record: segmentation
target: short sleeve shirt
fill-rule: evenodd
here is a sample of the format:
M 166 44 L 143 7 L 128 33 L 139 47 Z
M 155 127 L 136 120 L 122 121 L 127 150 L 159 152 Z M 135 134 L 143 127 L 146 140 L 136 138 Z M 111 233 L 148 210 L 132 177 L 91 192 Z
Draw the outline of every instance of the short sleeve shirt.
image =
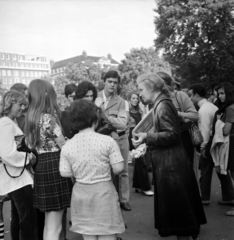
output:
M 39 154 L 47 152 L 55 152 L 60 151 L 60 148 L 56 142 L 55 139 L 62 135 L 62 131 L 61 128 L 56 121 L 56 117 L 55 116 L 55 121 L 53 121 L 51 114 L 42 114 L 39 121 L 40 133 L 40 139 L 41 143 L 40 147 L 37 147 L 37 150 Z
M 230 134 L 234 134 L 234 104 L 233 104 L 229 106 L 226 110 L 221 120 L 225 122 L 231 123 L 233 124 Z
M 72 172 L 77 182 L 85 184 L 92 184 L 105 181 L 111 181 L 111 165 L 124 161 L 121 154 L 119 147 L 115 141 L 111 137 L 94 132 L 82 132 L 77 134 L 71 139 L 62 147 L 60 159 L 60 172 Z

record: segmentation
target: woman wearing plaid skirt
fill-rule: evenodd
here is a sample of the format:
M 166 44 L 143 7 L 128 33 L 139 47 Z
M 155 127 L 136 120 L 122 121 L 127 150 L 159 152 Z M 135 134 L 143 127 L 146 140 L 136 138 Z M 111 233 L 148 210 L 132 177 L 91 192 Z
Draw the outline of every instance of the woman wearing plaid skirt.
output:
M 38 154 L 34 177 L 34 207 L 38 208 L 40 211 L 45 212 L 45 223 L 43 237 L 44 240 L 58 240 L 62 227 L 62 218 L 64 210 L 70 206 L 72 186 L 71 179 L 61 177 L 59 171 L 60 149 L 65 141 L 62 131 L 60 121 L 60 112 L 56 102 L 56 94 L 52 85 L 48 81 L 38 79 L 32 81 L 29 86 L 28 92 L 29 102 L 29 106 L 26 118 L 26 136 L 31 147 L 36 149 Z

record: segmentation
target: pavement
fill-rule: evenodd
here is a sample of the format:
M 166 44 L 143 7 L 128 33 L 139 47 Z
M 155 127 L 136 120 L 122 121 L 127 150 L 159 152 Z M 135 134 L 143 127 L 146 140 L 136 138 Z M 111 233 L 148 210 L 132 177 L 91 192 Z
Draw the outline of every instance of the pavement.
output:
M 153 202 L 154 198 L 145 196 L 140 193 L 136 193 L 132 187 L 131 190 L 131 196 L 130 203 L 133 210 L 128 212 L 124 211 L 122 212 L 124 220 L 127 225 L 127 230 L 119 236 L 124 240 L 176 240 L 176 237 L 174 236 L 166 238 L 162 238 L 159 236 L 157 231 L 154 227 L 154 219 Z M 201 231 L 199 236 L 199 240 L 234 240 L 234 217 L 225 216 L 225 212 L 232 208 L 228 206 L 222 206 L 217 203 L 221 198 L 221 192 L 220 183 L 217 176 L 214 171 L 213 175 L 211 196 L 210 205 L 204 207 L 208 223 L 201 226 Z M 10 240 L 9 226 L 10 224 L 10 202 L 4 204 L 5 232 L 5 240 Z M 82 236 L 76 233 L 74 233 L 68 230 L 66 239 L 71 240 L 83 240 Z M 131 187 L 132 178 L 133 166 L 129 163 L 130 183 Z M 69 229 L 69 224 L 67 224 L 67 229 Z M 68 220 L 69 218 L 69 210 L 68 212 Z M 62 236 L 59 240 L 63 240 Z

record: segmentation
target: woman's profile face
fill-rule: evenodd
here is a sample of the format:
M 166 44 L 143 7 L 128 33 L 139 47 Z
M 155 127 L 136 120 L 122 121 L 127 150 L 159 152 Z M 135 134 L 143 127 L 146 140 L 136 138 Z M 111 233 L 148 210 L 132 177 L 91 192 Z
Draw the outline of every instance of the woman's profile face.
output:
M 26 106 L 23 103 L 17 102 L 13 104 L 12 105 L 10 112 L 8 114 L 8 118 L 9 116 L 12 120 L 13 119 L 21 117 L 24 112 Z
M 139 94 L 145 104 L 152 103 L 153 101 L 154 92 L 150 89 L 147 88 L 143 82 L 139 83 L 138 86 Z
M 226 99 L 226 95 L 224 90 L 225 89 L 222 88 L 218 89 L 218 96 L 221 102 L 224 103 L 225 103 Z
M 139 101 L 138 96 L 136 94 L 132 94 L 130 101 L 131 105 L 135 107 L 138 105 Z

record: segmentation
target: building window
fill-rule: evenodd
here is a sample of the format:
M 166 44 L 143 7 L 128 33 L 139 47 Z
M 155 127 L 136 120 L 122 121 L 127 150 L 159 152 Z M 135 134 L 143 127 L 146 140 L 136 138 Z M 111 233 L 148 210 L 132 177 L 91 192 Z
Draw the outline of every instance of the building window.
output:
M 10 66 L 9 62 L 5 62 L 5 66 L 9 67 Z
M 7 70 L 7 76 L 11 76 L 11 70 Z
M 5 78 L 3 78 L 3 83 L 6 84 L 7 84 L 7 79 Z
M 26 76 L 29 77 L 29 71 L 26 71 Z
M 33 71 L 30 71 L 30 77 L 33 77 L 34 76 Z
M 16 55 L 13 55 L 13 60 L 16 60 Z
M 9 54 L 6 54 L 6 60 L 9 60 L 10 58 Z
M 6 76 L 6 70 L 2 70 L 2 76 Z
M 35 71 L 35 77 L 38 77 L 38 72 Z
M 4 54 L 1 54 L 1 59 L 4 59 Z
M 23 65 L 20 63 L 18 63 L 18 67 L 21 67 Z
M 18 70 L 14 70 L 14 76 L 19 76 L 19 71 Z
M 25 80 L 25 79 L 23 79 L 21 80 L 24 85 L 26 83 Z
M 28 68 L 31 68 L 31 64 L 28 64 Z
M 22 56 L 19 55 L 18 58 L 18 60 L 22 60 Z
M 17 77 L 14 78 L 14 83 L 20 83 L 20 79 Z
M 35 68 L 35 64 L 32 64 L 32 68 Z
M 12 84 L 12 79 L 10 77 L 8 80 L 9 84 Z
M 21 76 L 24 77 L 25 76 L 25 72 L 23 71 L 21 71 Z

